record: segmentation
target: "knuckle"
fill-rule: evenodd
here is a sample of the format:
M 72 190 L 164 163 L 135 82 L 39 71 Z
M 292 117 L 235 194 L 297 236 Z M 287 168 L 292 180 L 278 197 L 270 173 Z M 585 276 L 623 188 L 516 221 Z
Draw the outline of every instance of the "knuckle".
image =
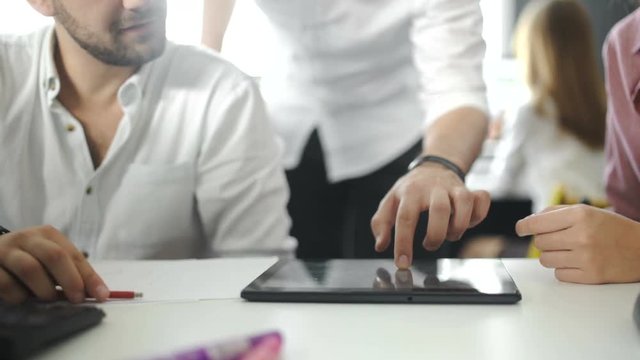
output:
M 546 268 L 551 268 L 550 260 L 548 255 L 547 254 L 543 252 L 540 256 L 539 261 L 542 266 Z
M 575 210 L 577 219 L 580 222 L 588 221 L 590 216 L 590 210 L 591 210 L 590 206 L 588 206 L 584 204 L 580 204 L 575 206 Z
M 576 242 L 580 248 L 588 248 L 592 242 L 591 239 L 591 237 L 585 234 L 581 234 L 581 235 L 577 237 Z
M 24 259 L 16 263 L 14 270 L 19 277 L 26 279 L 31 279 L 38 274 L 41 270 L 41 266 L 37 261 L 28 259 Z
M 24 238 L 24 234 L 20 233 L 11 233 L 2 237 L 2 241 L 0 243 L 0 256 L 5 257 L 9 253 L 12 248 L 18 247 Z
M 370 225 L 372 229 L 375 229 L 379 227 L 384 224 L 384 223 L 380 215 L 376 214 L 371 218 L 370 223 Z
M 421 191 L 421 183 L 413 179 L 406 179 L 399 188 L 399 191 L 402 195 L 411 194 L 417 193 Z
M 41 226 L 36 228 L 28 228 L 15 233 L 16 237 L 14 238 L 18 238 L 22 239 L 27 238 L 36 237 L 40 234 L 41 230 Z
M 451 208 L 449 203 L 447 202 L 436 202 L 430 207 L 430 211 L 441 212 L 450 212 L 450 210 Z
M 45 263 L 52 265 L 56 265 L 62 263 L 67 255 L 65 251 L 61 248 L 57 247 L 55 247 L 46 252 L 43 256 L 43 259 Z
M 470 193 L 472 197 L 475 201 L 477 199 L 480 201 L 490 201 L 491 197 L 490 193 L 488 191 L 484 190 L 478 190 L 474 191 L 470 191 Z
M 531 241 L 536 248 L 542 251 L 545 248 L 544 243 L 542 239 L 542 236 L 538 235 L 539 236 L 533 236 Z
M 414 222 L 413 218 L 414 219 L 408 212 L 403 212 L 397 215 L 397 221 L 399 224 L 406 225 L 412 224 Z
M 73 250 L 69 255 L 71 258 L 73 262 L 73 263 L 78 264 L 86 261 L 86 259 L 84 255 L 79 251 L 77 250 Z
M 42 234 L 48 238 L 53 235 L 57 234 L 57 230 L 51 225 L 47 225 L 49 224 L 39 227 L 41 228 L 39 229 Z
M 460 202 L 469 203 L 473 201 L 473 194 L 463 187 L 459 187 L 455 189 L 454 188 L 452 195 L 454 199 Z
M 49 240 L 57 231 L 53 226 L 49 225 L 43 225 L 35 228 L 28 229 L 24 231 L 24 234 L 29 237 L 41 237 L 46 239 Z

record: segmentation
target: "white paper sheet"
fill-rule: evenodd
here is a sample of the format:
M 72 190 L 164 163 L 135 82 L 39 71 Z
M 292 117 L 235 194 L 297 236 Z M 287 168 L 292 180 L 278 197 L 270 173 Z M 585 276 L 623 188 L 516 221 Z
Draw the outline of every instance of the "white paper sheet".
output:
M 143 297 L 132 300 L 110 300 L 105 304 L 129 304 L 143 302 L 173 302 L 218 299 L 236 299 L 240 297 L 241 290 L 259 275 L 276 262 L 278 258 L 237 258 L 170 260 L 136 261 L 104 261 L 91 263 L 106 283 L 110 290 L 128 290 L 143 293 Z

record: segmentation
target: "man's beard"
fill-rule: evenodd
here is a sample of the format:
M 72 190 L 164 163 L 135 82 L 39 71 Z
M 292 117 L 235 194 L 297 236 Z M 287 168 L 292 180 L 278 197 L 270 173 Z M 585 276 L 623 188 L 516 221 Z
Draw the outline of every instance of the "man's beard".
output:
M 154 1 L 152 6 L 133 12 L 129 12 L 110 25 L 108 35 L 110 40 L 103 39 L 94 32 L 81 25 L 77 21 L 58 0 L 53 1 L 56 13 L 55 20 L 63 26 L 72 38 L 76 41 L 78 45 L 97 59 L 109 65 L 118 66 L 139 66 L 160 56 L 164 50 L 166 40 L 165 33 L 166 1 Z M 153 29 L 147 36 L 140 36 L 136 43 L 128 44 L 124 42 L 122 30 L 128 26 L 145 22 L 152 20 Z

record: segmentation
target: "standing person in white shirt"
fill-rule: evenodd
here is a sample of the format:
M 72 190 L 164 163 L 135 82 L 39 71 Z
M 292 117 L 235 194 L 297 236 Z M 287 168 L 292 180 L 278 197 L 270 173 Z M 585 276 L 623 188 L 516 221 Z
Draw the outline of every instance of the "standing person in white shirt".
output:
M 0 191 L 0 224 L 13 231 L 0 237 L 0 299 L 20 303 L 31 293 L 48 300 L 56 297 L 55 285 L 61 285 L 70 301 L 81 302 L 87 295 L 103 301 L 108 293 L 107 287 L 80 252 L 88 252 L 91 258 L 144 259 L 263 254 L 291 255 L 297 245 L 288 235 L 290 221 L 286 212 L 287 190 L 278 147 L 264 111 L 262 100 L 252 80 L 207 50 L 168 43 L 165 38 L 166 1 L 154 0 L 108 0 L 97 2 L 81 0 L 29 0 L 36 10 L 55 19 L 55 26 L 25 36 L 0 36 L 0 165 L 2 172 Z
M 420 245 L 434 252 L 447 240 L 457 241 L 467 228 L 480 222 L 488 212 L 489 198 L 486 192 L 471 192 L 465 186 L 463 178 L 480 151 L 487 127 L 485 86 L 481 75 L 485 46 L 481 37 L 482 19 L 478 0 L 381 0 L 377 1 L 301 0 L 280 1 L 256 0 L 273 26 L 279 44 L 272 51 L 275 67 L 265 72 L 261 85 L 270 116 L 285 145 L 285 165 L 291 191 L 289 210 L 293 220 L 292 234 L 300 241 L 298 255 L 302 257 L 372 257 L 388 248 L 395 225 L 394 257 L 398 267 L 407 268 Z M 205 0 L 203 42 L 219 50 L 234 0 Z M 414 236 L 420 213 L 429 210 L 426 236 L 417 235 L 414 248 Z M 421 160 L 416 168 L 407 173 L 407 166 L 416 155 L 438 156 Z M 451 256 L 449 249 L 442 249 L 437 256 Z
M 511 129 L 496 150 L 492 171 L 500 175 L 491 191 L 493 196 L 527 195 L 532 199 L 534 211 L 538 212 L 551 205 L 557 205 L 554 201 L 557 192 L 564 192 L 563 197 L 579 200 L 585 198 L 602 202 L 605 198 L 604 171 L 605 161 L 604 152 L 606 105 L 604 84 L 598 69 L 594 39 L 588 12 L 577 0 L 549 0 L 532 3 L 526 8 L 518 23 L 516 34 L 516 54 L 525 71 L 526 80 L 531 93 L 531 101 L 519 108 Z

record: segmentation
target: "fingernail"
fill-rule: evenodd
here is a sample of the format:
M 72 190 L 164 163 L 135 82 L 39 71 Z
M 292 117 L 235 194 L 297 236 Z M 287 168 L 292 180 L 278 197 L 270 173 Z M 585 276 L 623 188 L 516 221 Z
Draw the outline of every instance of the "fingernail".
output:
M 110 293 L 106 286 L 102 285 L 100 285 L 95 289 L 97 296 L 101 299 L 106 299 L 108 298 Z
M 409 259 L 407 255 L 401 255 L 398 260 L 398 263 L 399 267 L 404 269 L 409 268 L 410 264 L 410 263 Z
M 429 251 L 433 251 L 437 250 L 438 247 L 437 244 L 436 244 L 429 242 L 425 242 L 424 247 L 425 249 Z

